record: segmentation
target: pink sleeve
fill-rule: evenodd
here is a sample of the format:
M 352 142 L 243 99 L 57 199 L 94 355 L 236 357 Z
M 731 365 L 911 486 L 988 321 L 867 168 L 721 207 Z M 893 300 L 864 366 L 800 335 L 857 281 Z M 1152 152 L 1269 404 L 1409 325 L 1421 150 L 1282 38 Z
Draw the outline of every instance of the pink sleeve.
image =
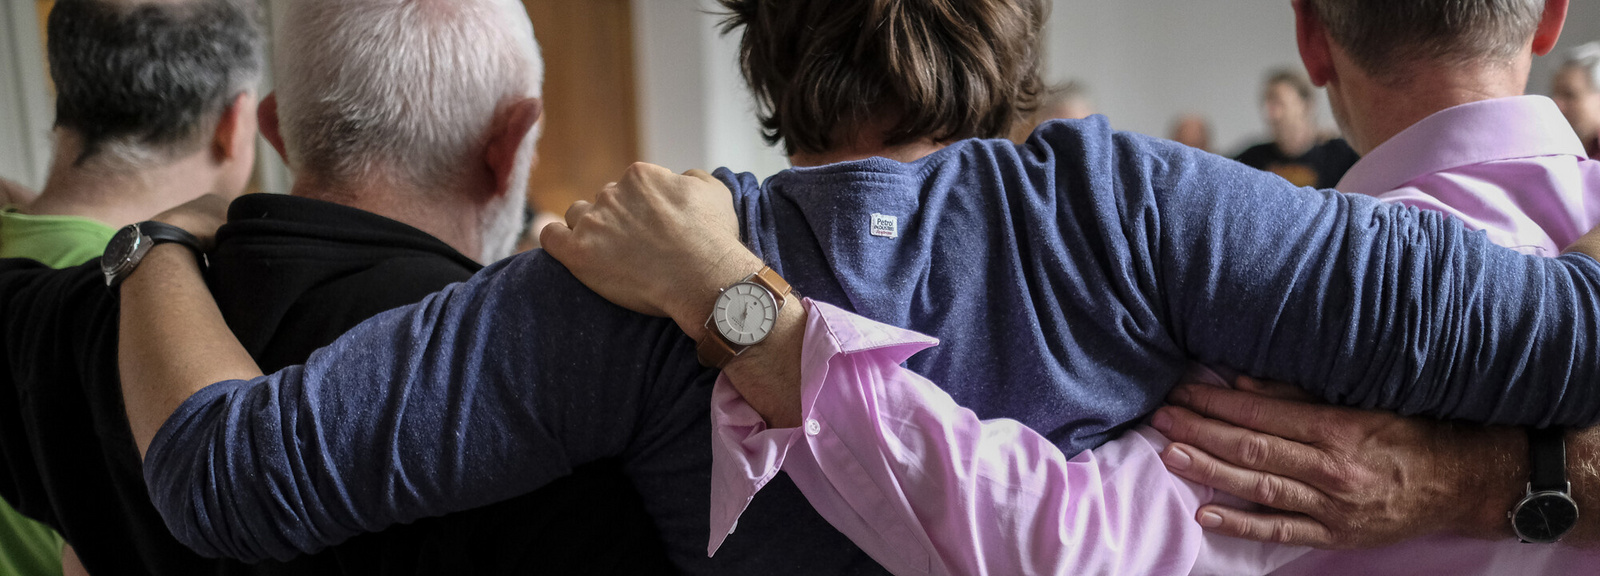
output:
M 716 468 L 713 479 L 713 533 L 729 529 L 749 499 L 780 468 L 787 472 L 820 514 L 895 574 L 1263 574 L 1300 555 L 1304 550 L 1209 536 L 1192 520 L 1197 507 L 1211 498 L 1211 491 L 1168 474 L 1157 456 L 1167 442 L 1153 430 L 1143 426 L 1106 445 L 1069 459 L 1038 433 L 1012 420 L 980 421 L 931 382 L 899 366 L 905 359 L 937 342 L 925 336 L 876 323 L 810 300 L 802 364 L 804 427 L 769 431 L 723 380 L 713 405 Z

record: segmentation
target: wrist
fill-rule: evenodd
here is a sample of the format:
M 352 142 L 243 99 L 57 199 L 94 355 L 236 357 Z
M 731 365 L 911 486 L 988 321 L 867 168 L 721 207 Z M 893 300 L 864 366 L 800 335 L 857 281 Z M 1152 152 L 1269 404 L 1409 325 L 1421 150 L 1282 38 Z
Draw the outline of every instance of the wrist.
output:
M 673 294 L 668 300 L 674 304 L 662 307 L 685 333 L 697 341 L 707 336 L 705 324 L 714 306 L 720 290 L 734 284 L 760 270 L 766 263 L 740 244 L 724 248 L 719 256 L 709 259 L 711 263 L 700 270 L 687 281 L 672 286 Z
M 183 270 L 188 270 L 198 277 L 203 275 L 194 253 L 190 248 L 177 243 L 162 243 L 152 247 L 142 260 L 137 268 L 133 269 L 121 283 L 121 293 L 125 295 L 161 277 L 170 277 Z
M 1482 505 L 1457 507 L 1458 515 L 1451 523 L 1449 531 L 1458 535 L 1477 539 L 1502 540 L 1515 537 L 1507 514 L 1525 494 L 1530 472 L 1527 464 L 1528 440 L 1525 431 L 1518 427 L 1453 425 L 1453 433 L 1446 441 L 1456 449 L 1447 460 L 1448 475 L 1455 480 L 1460 502 L 1476 502 Z

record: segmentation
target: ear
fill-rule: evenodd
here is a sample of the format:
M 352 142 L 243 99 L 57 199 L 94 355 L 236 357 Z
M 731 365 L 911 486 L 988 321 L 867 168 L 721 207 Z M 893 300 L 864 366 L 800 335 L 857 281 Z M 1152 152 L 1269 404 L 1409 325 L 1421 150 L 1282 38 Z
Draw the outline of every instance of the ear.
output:
M 1536 56 L 1543 56 L 1551 52 L 1557 43 L 1564 27 L 1569 5 L 1569 0 L 1546 0 L 1543 16 L 1533 38 L 1532 51 Z
M 1296 30 L 1297 42 L 1302 61 L 1313 84 L 1321 88 L 1337 78 L 1331 54 L 1331 41 L 1325 27 L 1313 8 L 1306 4 L 1305 0 L 1294 0 L 1293 5 L 1296 18 Z
M 513 174 L 517 154 L 522 144 L 538 122 L 542 115 L 542 101 L 537 98 L 528 98 L 516 102 L 498 112 L 492 125 L 493 130 L 486 149 L 486 164 L 495 179 L 494 195 L 498 197 L 508 192 L 511 188 L 511 178 L 525 176 Z
M 281 133 L 275 91 L 261 101 L 258 107 L 257 114 L 260 134 L 277 152 L 287 166 L 288 158 Z
M 254 152 L 253 142 L 257 132 L 256 113 L 256 101 L 253 94 L 243 92 L 222 112 L 215 129 L 212 148 L 214 160 L 219 163 L 241 159 L 242 156 L 253 156 Z M 255 158 L 251 157 L 248 161 L 253 162 Z

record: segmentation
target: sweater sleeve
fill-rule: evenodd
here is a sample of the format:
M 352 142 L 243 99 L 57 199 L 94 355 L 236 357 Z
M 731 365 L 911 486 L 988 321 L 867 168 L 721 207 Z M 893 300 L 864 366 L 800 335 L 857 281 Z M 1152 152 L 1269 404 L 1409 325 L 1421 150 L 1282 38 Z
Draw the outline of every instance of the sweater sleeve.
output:
M 1600 264 L 1579 254 L 1546 260 L 1497 246 L 1451 217 L 1364 197 L 1292 187 L 1281 179 L 1214 156 L 1156 140 L 1104 130 L 1086 131 L 1088 143 L 1066 142 L 1067 132 L 1042 133 L 1042 143 L 1056 150 L 1086 150 L 1082 165 L 1058 156 L 1057 172 L 1081 168 L 1113 175 L 1105 190 L 1095 192 L 1100 226 L 1115 227 L 1126 241 L 1150 306 L 1161 314 L 1175 344 L 1199 360 L 1301 385 L 1335 403 L 1483 422 L 1528 425 L 1589 425 L 1600 416 L 1600 354 L 1595 345 L 1600 320 Z
M 202 554 L 247 560 L 285 559 L 395 524 L 484 505 L 534 490 L 583 463 L 625 452 L 637 438 L 651 438 L 650 407 L 673 392 L 654 387 L 656 381 L 694 382 L 695 374 L 660 358 L 686 345 L 670 322 L 632 314 L 585 290 L 555 261 L 539 251 L 504 262 L 412 305 L 374 316 L 299 365 L 255 380 L 217 383 L 192 396 L 166 421 L 151 445 L 144 465 L 153 500 L 176 537 Z M 630 342 L 629 347 L 605 347 L 599 342 Z

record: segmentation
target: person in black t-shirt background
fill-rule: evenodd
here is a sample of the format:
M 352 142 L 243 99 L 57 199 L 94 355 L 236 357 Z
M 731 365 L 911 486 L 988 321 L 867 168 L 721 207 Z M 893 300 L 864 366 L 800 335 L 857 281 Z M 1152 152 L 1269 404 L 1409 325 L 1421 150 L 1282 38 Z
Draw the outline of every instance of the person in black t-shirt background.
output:
M 1319 130 L 1315 116 L 1315 88 L 1301 71 L 1285 68 L 1270 72 L 1264 85 L 1262 100 L 1262 111 L 1273 140 L 1251 146 L 1234 158 L 1249 166 L 1276 174 L 1298 186 L 1314 186 L 1318 188 L 1334 188 L 1344 174 L 1360 158 L 1342 138 L 1329 138 Z

